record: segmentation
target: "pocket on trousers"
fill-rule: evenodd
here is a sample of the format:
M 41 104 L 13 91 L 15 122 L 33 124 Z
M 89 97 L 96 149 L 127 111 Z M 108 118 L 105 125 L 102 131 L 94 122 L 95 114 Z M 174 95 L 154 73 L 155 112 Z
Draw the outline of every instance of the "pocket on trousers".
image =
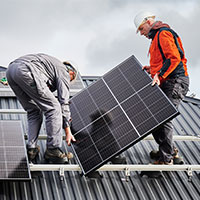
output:
M 174 87 L 172 93 L 172 97 L 175 99 L 183 99 L 184 97 L 187 93 L 189 89 L 189 81 L 184 81 L 183 78 L 176 78 L 175 81 Z
M 185 79 L 184 79 L 181 84 L 181 85 L 183 89 L 183 95 L 185 96 L 189 90 L 189 78 Z

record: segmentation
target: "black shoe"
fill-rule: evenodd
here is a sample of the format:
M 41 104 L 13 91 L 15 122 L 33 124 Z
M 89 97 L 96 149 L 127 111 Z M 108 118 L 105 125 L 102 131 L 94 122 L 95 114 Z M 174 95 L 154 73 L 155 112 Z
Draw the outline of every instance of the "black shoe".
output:
M 62 153 L 64 152 L 59 148 L 47 148 L 45 152 L 44 157 L 49 163 L 58 164 L 68 164 L 68 160 L 67 155 L 66 153 Z
M 172 154 L 173 156 L 173 163 L 176 164 L 184 164 L 184 161 L 182 157 L 179 157 L 178 153 L 178 149 L 176 148 L 174 148 L 174 153 Z M 150 158 L 155 160 L 159 160 L 160 156 L 159 153 L 160 152 L 156 150 L 152 150 L 150 153 Z
M 86 176 L 87 178 L 94 179 L 99 179 L 103 177 L 104 176 L 100 174 L 99 171 L 91 171 L 93 172 L 89 172 Z
M 152 150 L 150 153 L 150 158 L 156 160 L 158 160 L 160 156 L 159 153 L 160 152 L 156 150 Z
M 27 153 L 29 161 L 30 161 L 34 160 L 39 153 L 40 151 L 40 146 L 36 145 L 36 147 L 34 148 L 27 148 Z
M 184 162 L 183 157 L 174 157 L 173 160 L 174 164 L 179 164 L 180 165 L 184 164 Z
M 115 157 L 110 160 L 112 164 L 127 164 L 126 157 L 123 157 L 120 155 Z
M 152 150 L 150 153 L 150 158 L 153 159 L 158 160 L 160 156 L 159 153 L 159 151 L 157 150 Z M 179 157 L 178 154 L 178 149 L 176 148 L 174 148 L 174 153 L 172 154 L 173 156 L 173 158 L 178 158 Z

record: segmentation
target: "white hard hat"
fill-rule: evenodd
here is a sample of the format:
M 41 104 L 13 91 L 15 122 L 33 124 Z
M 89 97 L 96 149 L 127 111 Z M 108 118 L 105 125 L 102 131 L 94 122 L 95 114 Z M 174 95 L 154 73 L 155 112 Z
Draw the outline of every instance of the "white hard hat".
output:
M 154 20 L 155 16 L 153 13 L 152 13 L 148 11 L 142 11 L 140 12 L 135 16 L 134 21 L 137 31 L 136 29 L 136 33 L 138 33 L 138 30 L 141 25 L 147 20 L 150 18 L 153 18 Z

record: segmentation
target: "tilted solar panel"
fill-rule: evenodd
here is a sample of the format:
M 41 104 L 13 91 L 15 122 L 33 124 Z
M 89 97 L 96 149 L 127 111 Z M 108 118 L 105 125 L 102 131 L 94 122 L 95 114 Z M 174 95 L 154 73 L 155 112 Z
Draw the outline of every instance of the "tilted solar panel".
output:
M 26 153 L 26 149 L 24 140 L 24 136 L 22 132 L 21 122 L 19 121 L 11 121 L 1 120 L 0 123 L 0 180 L 17 181 L 26 181 L 31 180 L 30 171 L 28 166 L 28 162 Z
M 133 145 L 149 134 L 156 128 L 160 126 L 163 122 L 176 116 L 179 113 L 158 86 L 152 86 L 152 80 L 146 72 L 142 71 L 142 67 L 135 57 L 132 56 L 106 74 L 96 82 L 72 98 L 71 101 L 70 107 L 72 115 L 72 132 L 76 138 L 77 142 L 72 145 L 75 154 L 83 173 L 86 174 L 98 168 L 104 164 L 110 159 Z

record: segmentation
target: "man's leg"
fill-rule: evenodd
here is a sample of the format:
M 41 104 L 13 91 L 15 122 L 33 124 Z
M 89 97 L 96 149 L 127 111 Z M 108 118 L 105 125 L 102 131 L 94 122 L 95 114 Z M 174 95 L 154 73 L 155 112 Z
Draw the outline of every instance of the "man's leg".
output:
M 30 148 L 35 148 L 37 143 L 38 137 L 43 120 L 43 115 L 41 110 L 36 104 L 33 100 L 30 99 L 30 98 L 19 86 L 15 85 L 16 86 L 11 86 L 23 108 L 27 111 L 28 127 L 28 142 L 27 147 Z
M 153 135 L 156 141 L 159 145 L 159 160 L 166 162 L 170 162 L 170 161 L 173 157 L 173 155 L 175 147 L 173 141 L 173 126 L 172 121 L 168 121 L 161 126 L 161 128 L 154 132 Z M 186 94 L 188 90 L 189 83 L 189 79 L 185 77 L 179 77 L 181 78 L 171 79 L 173 80 L 168 80 L 164 83 L 163 84 L 161 88 L 174 105 L 178 108 L 179 105 L 182 99 Z
M 60 104 L 52 92 L 50 91 L 45 82 L 40 80 L 42 91 L 38 89 L 35 81 L 37 81 L 29 69 L 26 65 L 22 64 L 17 67 L 9 67 L 8 77 L 11 73 L 12 77 L 7 79 L 13 79 L 17 85 L 20 85 L 21 90 L 26 94 L 29 99 L 27 98 L 24 106 L 23 101 L 20 101 L 22 104 L 30 114 L 28 119 L 32 122 L 36 119 L 35 115 L 36 113 L 31 110 L 31 112 L 27 106 L 27 101 L 31 99 L 40 110 L 44 113 L 46 120 L 47 143 L 47 150 L 45 154 L 49 156 L 48 158 L 55 162 L 64 163 L 68 160 L 63 152 L 59 149 L 62 145 L 62 113 Z M 32 123 L 29 123 L 29 129 L 32 133 L 32 129 L 31 127 Z M 35 77 L 40 78 L 42 77 Z
M 41 110 L 44 114 L 46 119 L 46 129 L 48 138 L 47 141 L 47 147 L 52 148 L 57 147 L 61 147 L 62 143 L 62 116 L 61 107 L 58 101 L 54 95 L 49 89 L 44 81 L 39 81 L 43 84 L 41 87 L 44 91 L 38 91 L 34 76 L 26 65 L 22 63 L 12 63 L 7 72 L 7 75 L 9 83 L 15 92 L 16 92 L 21 104 L 28 113 L 29 127 L 30 135 L 34 135 L 33 132 L 33 125 L 38 129 L 41 125 L 42 120 L 41 115 L 42 117 Z M 30 142 L 34 140 L 33 137 Z M 35 125 L 36 121 L 38 123 Z
M 13 78 L 16 74 L 17 66 L 13 66 L 11 69 L 10 67 L 7 73 L 7 78 L 10 86 L 14 92 L 22 106 L 27 112 L 28 124 L 28 148 L 35 148 L 36 146 L 39 133 L 43 119 L 42 111 L 41 110 L 31 98 L 26 94 L 22 88 L 23 88 L 23 85 L 18 85 Z M 18 77 L 22 79 L 24 78 L 22 77 Z
M 170 120 L 165 123 L 156 131 L 152 133 L 153 136 L 156 141 L 159 145 L 159 160 L 163 162 L 170 162 L 172 160 L 174 151 L 173 138 L 173 128 L 172 121 Z

